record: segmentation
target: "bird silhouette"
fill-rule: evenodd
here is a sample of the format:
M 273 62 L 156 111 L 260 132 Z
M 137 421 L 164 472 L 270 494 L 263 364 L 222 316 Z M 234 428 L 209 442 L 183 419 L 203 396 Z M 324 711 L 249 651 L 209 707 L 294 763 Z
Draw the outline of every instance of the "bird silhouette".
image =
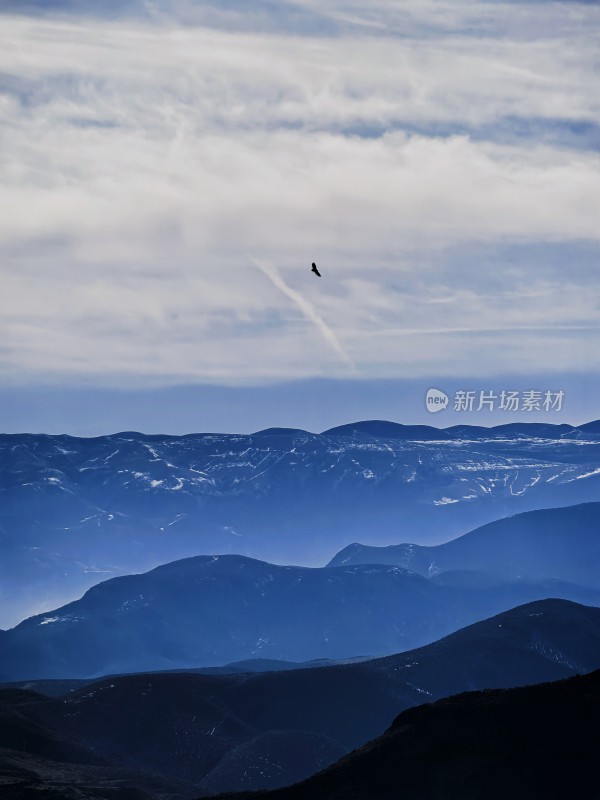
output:
M 311 271 L 317 275 L 315 276 L 321 277 L 321 274 L 317 268 L 315 262 L 312 262 L 312 267 Z

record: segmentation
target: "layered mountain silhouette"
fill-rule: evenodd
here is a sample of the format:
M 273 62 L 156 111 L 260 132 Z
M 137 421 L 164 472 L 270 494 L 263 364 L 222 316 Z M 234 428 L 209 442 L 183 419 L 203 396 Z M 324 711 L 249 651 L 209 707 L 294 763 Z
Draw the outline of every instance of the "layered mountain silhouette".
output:
M 575 428 L 567 425 L 517 424 L 489 428 L 463 426 L 441 429 L 373 420 L 344 425 L 319 434 L 292 429 L 269 429 L 249 435 L 197 434 L 179 437 L 126 432 L 92 439 L 28 434 L 0 436 L 0 535 L 3 557 L 0 566 L 0 627 L 8 627 L 34 613 L 61 605 L 103 578 L 151 569 L 159 564 L 203 553 L 235 553 L 279 563 L 323 564 L 351 540 L 378 545 L 409 541 L 422 545 L 446 541 L 480 525 L 521 511 L 597 500 L 600 495 L 599 425 L 595 422 Z
M 598 747 L 595 735 L 600 707 L 600 670 L 591 674 L 525 688 L 467 693 L 408 710 L 400 714 L 385 734 L 316 776 L 289 788 L 266 792 L 221 795 L 222 800 L 302 800 L 309 797 L 315 800 L 395 800 L 401 796 L 415 800 L 504 800 L 509 797 L 518 800 L 562 800 L 566 797 L 593 797 L 596 792 Z
M 588 586 L 600 587 L 600 501 L 570 507 L 538 510 L 524 513 L 490 523 L 458 538 L 437 546 L 421 546 L 414 544 L 403 544 L 384 547 L 375 547 L 353 544 L 345 548 L 332 559 L 329 565 L 334 567 L 374 563 L 400 566 L 422 575 L 434 576 L 455 571 L 473 571 L 491 576 L 514 579 L 537 580 L 556 579 Z
M 205 675 L 227 675 L 275 672 L 293 670 L 311 669 L 321 666 L 331 666 L 340 664 L 359 663 L 370 659 L 365 657 L 337 661 L 332 659 L 318 659 L 306 662 L 294 662 L 270 659 L 249 659 L 224 665 L 219 667 L 210 667 L 190 669 L 176 669 L 163 671 L 170 673 L 183 673 Z M 96 682 L 98 678 L 90 678 L 42 679 L 7 681 L 3 677 L 0 681 L 0 687 L 4 688 L 25 689 L 52 697 L 58 697 Z M 119 678 L 122 674 L 111 676 Z
M 302 780 L 382 733 L 403 710 L 466 690 L 518 686 L 588 672 L 600 666 L 600 610 L 558 600 L 545 600 L 523 606 L 469 627 L 424 648 L 374 661 L 271 673 L 213 676 L 183 673 L 155 673 L 106 678 L 57 698 L 15 689 L 0 689 L 0 716 L 14 720 L 0 744 L 0 775 L 12 789 L 7 798 L 39 797 L 42 790 L 53 785 L 56 775 L 69 775 L 84 797 L 107 797 L 116 795 L 84 793 L 99 783 L 104 792 L 111 781 L 123 791 L 136 790 L 157 799 L 164 797 L 165 781 L 171 781 L 169 797 L 180 800 L 217 792 L 275 787 Z
M 398 566 L 366 565 L 316 568 L 284 567 L 239 556 L 200 556 L 163 565 L 147 573 L 110 579 L 88 590 L 81 599 L 42 615 L 31 617 L 5 633 L 0 658 L 0 672 L 9 680 L 49 678 L 86 678 L 115 673 L 217 666 L 240 660 L 258 658 L 299 661 L 385 655 L 429 643 L 464 626 L 528 601 L 556 596 L 590 605 L 600 605 L 600 588 L 589 588 L 558 581 L 513 581 L 458 579 L 447 580 L 429 579 Z
M 187 785 L 177 778 L 163 779 L 151 768 L 147 771 L 121 766 L 95 753 L 93 748 L 88 748 L 65 736 L 53 726 L 49 727 L 36 719 L 38 710 L 48 703 L 47 698 L 30 691 L 0 689 L 0 795 L 3 800 L 34 800 L 64 800 L 74 798 L 78 800 L 160 800 L 171 797 L 184 800 L 194 794 L 194 785 Z

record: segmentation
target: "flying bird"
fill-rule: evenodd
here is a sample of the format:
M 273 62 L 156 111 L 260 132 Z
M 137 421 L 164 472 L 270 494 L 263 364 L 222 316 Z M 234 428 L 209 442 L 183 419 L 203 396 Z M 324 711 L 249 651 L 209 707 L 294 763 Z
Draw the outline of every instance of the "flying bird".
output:
M 317 275 L 315 276 L 321 277 L 321 274 L 317 268 L 315 262 L 312 262 L 312 267 L 311 271 L 315 273 Z

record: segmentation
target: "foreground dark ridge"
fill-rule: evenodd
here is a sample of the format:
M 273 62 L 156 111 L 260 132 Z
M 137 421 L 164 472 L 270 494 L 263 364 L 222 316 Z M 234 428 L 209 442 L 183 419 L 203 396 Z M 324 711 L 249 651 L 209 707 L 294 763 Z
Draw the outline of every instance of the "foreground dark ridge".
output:
M 55 699 L 0 689 L 0 715 L 7 710 L 20 721 L 12 730 L 0 724 L 0 745 L 20 751 L 17 761 L 37 785 L 44 788 L 57 767 L 35 761 L 44 754 L 49 760 L 76 762 L 77 786 L 94 786 L 97 779 L 77 754 L 61 749 L 73 743 L 107 767 L 156 773 L 162 781 L 180 782 L 170 788 L 177 800 L 184 800 L 202 793 L 275 788 L 306 778 L 383 732 L 401 710 L 466 690 L 517 686 L 566 677 L 600 668 L 600 610 L 558 600 L 547 600 L 525 605 L 465 629 L 424 648 L 368 662 L 265 674 L 210 676 L 186 673 L 143 674 L 106 678 Z M 27 785 L 12 755 L 3 761 L 0 752 L 0 769 L 18 785 Z M 32 725 L 42 729 L 50 750 L 39 751 L 27 732 Z M 130 777 L 125 785 L 154 791 L 146 776 Z M 160 782 L 156 786 L 156 800 L 164 800 Z
M 525 688 L 467 693 L 402 712 L 383 736 L 371 742 L 316 776 L 289 788 L 266 792 L 221 795 L 219 800 L 390 800 L 467 800 L 563 800 L 567 798 L 591 798 L 597 796 L 599 751 L 597 730 L 600 719 L 600 670 L 591 674 Z

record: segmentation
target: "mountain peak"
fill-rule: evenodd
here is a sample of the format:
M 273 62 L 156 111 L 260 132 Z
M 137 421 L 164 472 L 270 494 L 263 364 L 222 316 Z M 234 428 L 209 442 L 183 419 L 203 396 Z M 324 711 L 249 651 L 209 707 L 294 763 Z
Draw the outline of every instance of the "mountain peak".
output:
M 381 438 L 416 440 L 437 440 L 451 438 L 441 429 L 426 425 L 409 425 L 383 420 L 364 420 L 333 427 L 321 433 L 326 436 L 346 436 L 363 435 Z
M 298 435 L 309 436 L 315 436 L 310 432 L 302 429 L 287 427 L 272 427 L 264 429 L 252 433 L 251 436 L 294 436 Z

